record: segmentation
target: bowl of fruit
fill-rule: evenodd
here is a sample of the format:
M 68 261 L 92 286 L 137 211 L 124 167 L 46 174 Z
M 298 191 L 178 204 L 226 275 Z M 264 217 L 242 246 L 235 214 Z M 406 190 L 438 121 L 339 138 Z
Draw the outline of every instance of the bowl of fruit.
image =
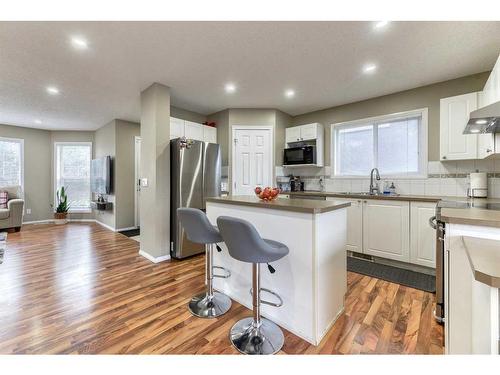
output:
M 275 188 L 267 187 L 263 188 L 258 186 L 254 190 L 255 193 L 259 199 L 266 201 L 271 201 L 277 198 L 280 192 L 280 188 Z

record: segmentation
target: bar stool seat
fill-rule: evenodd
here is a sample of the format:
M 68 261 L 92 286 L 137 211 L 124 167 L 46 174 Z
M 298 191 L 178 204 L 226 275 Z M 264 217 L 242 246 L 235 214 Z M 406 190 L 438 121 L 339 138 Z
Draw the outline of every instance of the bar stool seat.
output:
M 260 286 L 260 264 L 274 262 L 286 256 L 289 252 L 288 246 L 273 240 L 261 238 L 255 227 L 247 221 L 238 218 L 222 216 L 217 219 L 218 227 L 230 254 L 234 258 L 243 262 L 252 263 L 252 291 L 253 317 L 240 320 L 230 330 L 230 340 L 234 347 L 243 354 L 273 354 L 279 351 L 284 343 L 284 336 L 282 330 L 273 322 L 260 316 L 260 303 L 280 307 L 283 303 L 280 296 L 274 292 Z M 274 295 L 279 301 L 278 303 L 261 300 L 260 295 L 263 291 Z M 270 267 L 271 272 L 274 273 L 274 269 Z
M 224 314 L 231 308 L 231 301 L 229 297 L 222 293 L 213 290 L 213 277 L 227 278 L 230 276 L 230 272 L 222 267 L 213 265 L 213 249 L 215 244 L 224 242 L 217 228 L 211 224 L 204 212 L 198 209 L 190 208 L 177 208 L 177 214 L 189 240 L 196 243 L 205 244 L 206 255 L 205 259 L 206 271 L 205 269 L 206 285 L 206 291 L 193 297 L 188 304 L 188 308 L 193 315 L 203 318 L 213 318 Z M 219 269 L 224 271 L 225 275 L 217 275 L 213 273 L 214 269 Z M 216 246 L 219 251 L 220 247 Z

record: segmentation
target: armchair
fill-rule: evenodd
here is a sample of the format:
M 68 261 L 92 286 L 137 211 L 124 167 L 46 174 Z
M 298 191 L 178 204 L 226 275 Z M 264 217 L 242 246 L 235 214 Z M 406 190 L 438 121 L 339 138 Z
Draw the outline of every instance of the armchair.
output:
M 22 199 L 22 195 L 20 186 L 15 186 L 13 187 L 0 187 L 0 191 L 7 191 L 8 193 L 9 199 L 7 203 L 7 208 L 0 208 L 0 229 L 14 228 L 16 232 L 20 231 L 22 223 L 23 215 L 24 200 Z

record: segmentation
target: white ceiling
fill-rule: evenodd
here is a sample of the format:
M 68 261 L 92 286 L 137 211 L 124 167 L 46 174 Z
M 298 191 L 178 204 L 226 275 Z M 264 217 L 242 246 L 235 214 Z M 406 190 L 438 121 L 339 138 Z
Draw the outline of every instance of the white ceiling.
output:
M 500 51 L 500 22 L 392 22 L 385 29 L 375 31 L 373 22 L 0 22 L 0 123 L 51 129 L 95 129 L 115 118 L 139 122 L 140 115 L 139 93 L 153 82 L 159 82 L 172 87 L 172 105 L 206 114 L 227 108 L 277 108 L 293 115 L 365 99 L 480 72 L 491 69 Z M 85 51 L 73 50 L 69 40 L 72 35 L 81 35 L 89 40 L 89 48 Z M 361 72 L 365 63 L 374 63 L 379 66 L 375 74 L 365 75 Z M 61 91 L 60 96 L 49 96 L 45 91 L 46 85 L 56 85 Z M 237 86 L 237 93 L 230 95 L 225 93 L 223 85 L 233 81 Z M 284 98 L 283 91 L 290 88 L 296 89 L 295 99 Z M 43 125 L 34 124 L 34 119 L 42 119 Z

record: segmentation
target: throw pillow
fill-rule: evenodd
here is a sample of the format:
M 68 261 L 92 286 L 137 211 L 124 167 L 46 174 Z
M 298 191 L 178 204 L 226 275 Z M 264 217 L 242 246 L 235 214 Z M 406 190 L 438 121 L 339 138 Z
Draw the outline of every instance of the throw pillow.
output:
M 0 191 L 0 208 L 6 209 L 7 207 L 8 197 L 8 193 L 5 191 Z

